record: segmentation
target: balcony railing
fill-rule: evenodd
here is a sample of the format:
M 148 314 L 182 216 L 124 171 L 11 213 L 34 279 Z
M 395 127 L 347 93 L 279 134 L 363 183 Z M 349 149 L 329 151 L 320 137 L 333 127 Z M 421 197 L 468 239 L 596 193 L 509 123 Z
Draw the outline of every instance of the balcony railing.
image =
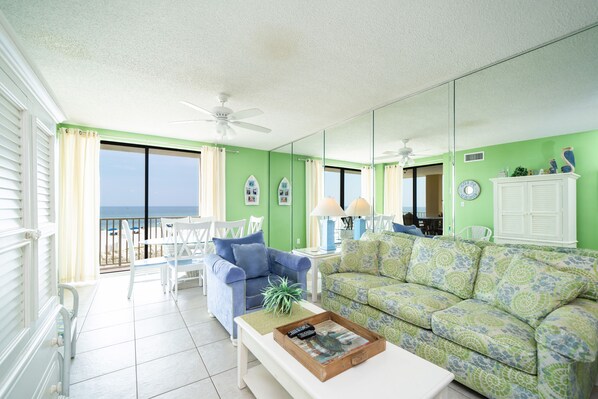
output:
M 148 220 L 148 226 L 145 227 L 144 218 L 100 218 L 100 256 L 99 260 L 100 268 L 100 273 L 128 270 L 130 265 L 129 246 L 123 231 L 123 220 L 127 220 L 132 231 L 133 241 L 136 259 L 144 259 L 146 256 L 145 246 L 139 242 L 146 239 L 146 230 L 147 232 L 147 238 L 157 238 L 162 237 L 162 232 L 160 224 L 161 217 L 150 217 Z M 161 245 L 147 245 L 147 257 L 156 257 L 163 256 L 163 249 Z

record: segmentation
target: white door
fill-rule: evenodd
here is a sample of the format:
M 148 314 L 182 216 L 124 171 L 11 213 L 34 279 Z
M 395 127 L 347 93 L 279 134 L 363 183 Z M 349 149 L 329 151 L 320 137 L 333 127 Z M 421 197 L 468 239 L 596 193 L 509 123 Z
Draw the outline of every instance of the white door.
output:
M 495 235 L 506 237 L 523 237 L 525 234 L 525 198 L 526 194 L 525 190 L 526 184 L 521 182 L 519 183 L 506 183 L 497 185 L 497 196 L 499 213 L 497 222 L 499 226 L 495 226 L 496 231 Z
M 541 181 L 528 183 L 528 204 L 529 208 L 528 229 L 530 238 L 536 238 L 546 240 L 562 240 L 562 180 L 555 181 Z
M 34 316 L 31 298 L 30 281 L 34 280 L 32 276 L 32 233 L 31 195 L 29 174 L 31 141 L 28 132 L 30 118 L 25 105 L 27 101 L 25 96 L 1 70 L 0 72 L 0 293 L 0 370 L 7 370 L 13 354 L 19 346 L 24 345 L 27 338 L 27 328 Z M 0 371 L 0 381 L 5 377 Z

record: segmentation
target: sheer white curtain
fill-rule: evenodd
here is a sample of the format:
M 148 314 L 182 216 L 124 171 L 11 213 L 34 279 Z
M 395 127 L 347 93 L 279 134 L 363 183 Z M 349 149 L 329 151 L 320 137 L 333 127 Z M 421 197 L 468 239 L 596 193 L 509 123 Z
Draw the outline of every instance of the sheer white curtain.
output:
M 320 234 L 318 221 L 317 217 L 309 215 L 317 205 L 320 200 L 324 197 L 324 177 L 322 161 L 320 160 L 306 160 L 306 245 L 308 247 L 315 247 L 319 246 Z
M 361 197 L 365 199 L 370 205 L 374 209 L 375 207 L 373 201 L 374 171 L 373 167 L 367 166 L 365 167 L 361 167 Z
M 200 215 L 203 217 L 213 217 L 217 220 L 226 221 L 226 152 L 224 148 L 204 146 L 201 149 L 200 174 Z
M 99 164 L 100 138 L 96 132 L 70 128 L 61 128 L 58 136 L 59 150 L 59 211 L 58 234 L 58 264 L 60 282 L 76 282 L 94 280 L 99 277 Z
M 389 215 L 395 214 L 394 222 L 403 224 L 402 209 L 402 199 L 403 177 L 403 168 L 398 165 L 387 165 L 384 169 L 384 214 Z

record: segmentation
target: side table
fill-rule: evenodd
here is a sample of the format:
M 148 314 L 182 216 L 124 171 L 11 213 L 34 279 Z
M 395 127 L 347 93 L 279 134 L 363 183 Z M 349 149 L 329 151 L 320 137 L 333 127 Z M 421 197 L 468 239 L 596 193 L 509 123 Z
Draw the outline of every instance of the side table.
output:
M 340 256 L 341 252 L 340 248 L 330 251 L 326 251 L 321 249 L 317 247 L 312 247 L 310 248 L 306 248 L 294 249 L 292 253 L 300 256 L 304 256 L 310 259 L 311 265 L 312 280 L 311 282 L 312 302 L 317 302 L 318 286 L 318 276 L 319 272 L 318 267 L 321 261 L 335 257 Z

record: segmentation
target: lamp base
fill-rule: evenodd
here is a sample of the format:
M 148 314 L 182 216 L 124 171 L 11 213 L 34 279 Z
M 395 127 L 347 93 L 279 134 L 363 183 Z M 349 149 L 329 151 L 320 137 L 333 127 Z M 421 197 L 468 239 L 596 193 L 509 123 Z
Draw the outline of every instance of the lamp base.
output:
M 332 251 L 336 249 L 334 241 L 334 236 L 335 222 L 330 219 L 324 219 L 320 221 L 320 249 L 327 251 Z
M 354 237 L 355 240 L 359 240 L 366 230 L 366 223 L 365 219 L 359 218 L 355 219 L 354 219 L 353 223 Z

